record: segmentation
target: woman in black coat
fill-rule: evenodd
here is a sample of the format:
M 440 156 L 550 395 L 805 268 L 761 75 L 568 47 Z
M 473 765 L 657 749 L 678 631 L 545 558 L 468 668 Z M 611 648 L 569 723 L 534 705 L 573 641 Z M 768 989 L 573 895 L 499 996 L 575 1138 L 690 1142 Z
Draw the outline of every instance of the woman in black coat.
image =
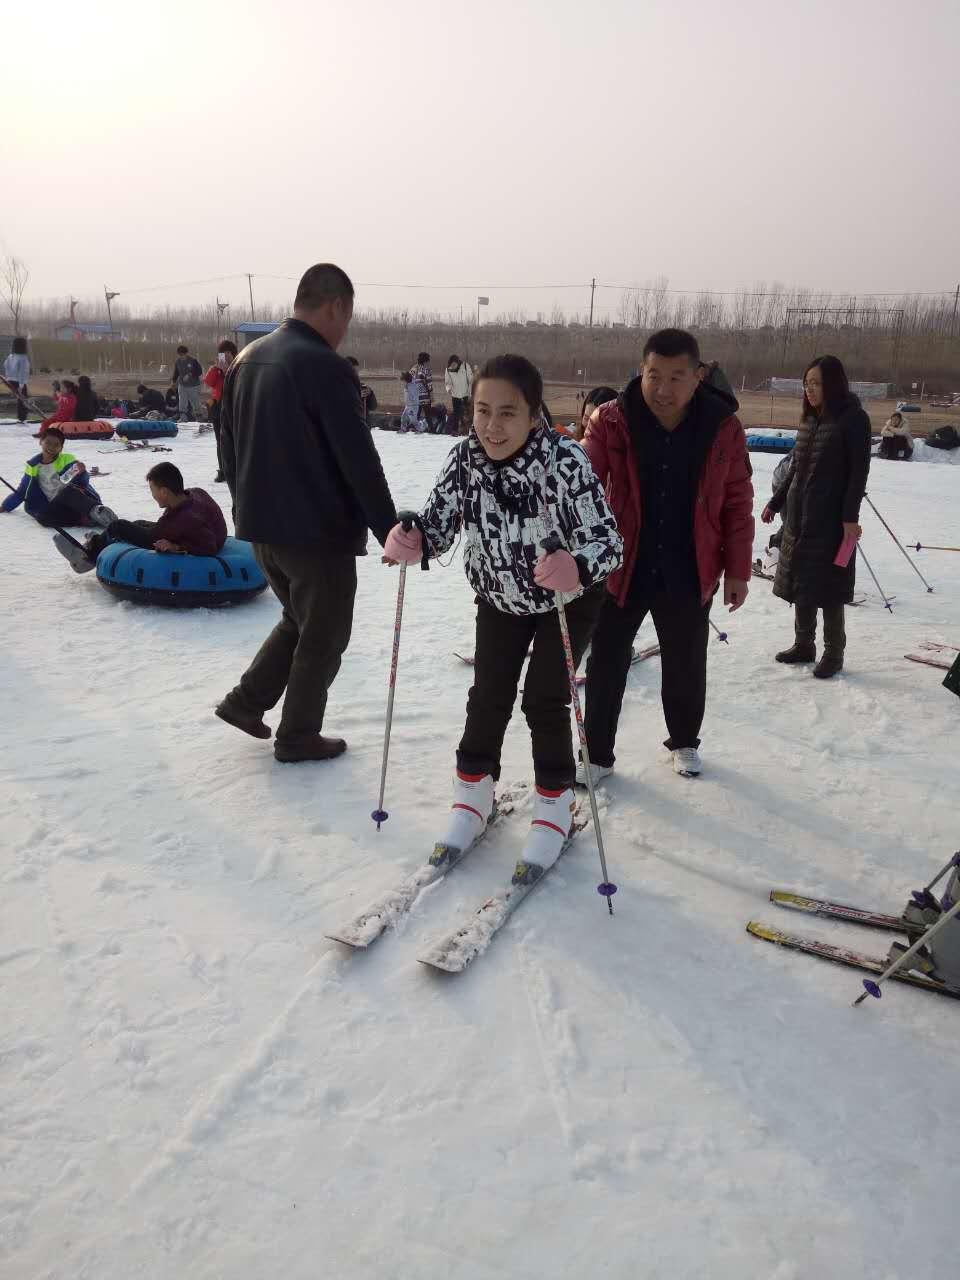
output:
M 847 377 L 839 358 L 824 355 L 812 361 L 804 375 L 804 394 L 802 416 L 788 479 L 761 514 L 767 524 L 785 508 L 782 542 L 773 593 L 795 605 L 795 644 L 775 657 L 786 664 L 815 662 L 817 609 L 823 609 L 824 653 L 813 674 L 826 679 L 842 670 L 845 646 L 844 605 L 852 601 L 855 583 L 855 552 L 844 568 L 833 563 L 845 536 L 860 537 L 859 513 L 870 465 L 871 424 L 857 397 L 850 392 Z
M 75 414 L 75 421 L 92 421 L 96 418 L 98 410 L 98 399 L 92 387 L 90 376 L 82 375 L 78 378 L 77 391 L 77 400 Z

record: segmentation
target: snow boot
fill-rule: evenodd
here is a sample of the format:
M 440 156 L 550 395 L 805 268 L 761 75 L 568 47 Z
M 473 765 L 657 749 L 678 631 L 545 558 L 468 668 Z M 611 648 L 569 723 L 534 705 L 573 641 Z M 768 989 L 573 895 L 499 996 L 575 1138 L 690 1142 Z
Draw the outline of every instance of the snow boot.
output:
M 296 763 L 312 761 L 328 761 L 344 753 L 348 747 L 344 739 L 326 737 L 318 733 L 305 738 L 277 740 L 274 745 L 274 756 L 277 761 L 283 763 Z
M 844 610 L 842 605 L 823 607 L 824 654 L 814 670 L 814 676 L 821 679 L 831 678 L 842 670 L 845 646 Z
M 467 774 L 457 769 L 454 779 L 454 796 L 449 821 L 443 837 L 435 846 L 429 861 L 434 865 L 439 865 L 449 860 L 456 862 L 482 835 L 494 812 L 494 780 L 490 774 Z
M 591 762 L 590 769 L 592 781 L 595 787 L 599 782 L 613 773 L 613 766 L 606 766 Z M 577 765 L 575 785 L 583 788 L 587 788 L 587 769 L 581 758 Z
M 789 649 L 779 652 L 774 656 L 777 662 L 789 664 L 809 663 L 816 661 L 816 631 L 817 611 L 815 607 L 796 605 L 795 610 L 795 642 Z
M 60 553 L 68 561 L 75 572 L 81 574 L 92 571 L 96 566 L 96 558 L 90 558 L 85 549 L 77 545 L 75 541 L 60 533 L 56 533 L 53 538 L 53 544 Z
M 534 814 L 522 857 L 517 863 L 513 878 L 513 884 L 532 884 L 542 876 L 558 859 L 570 834 L 576 804 L 573 789 L 549 790 L 537 785 L 535 796 Z
M 242 709 L 231 703 L 228 699 L 224 699 L 215 709 L 215 714 L 225 722 L 256 738 L 263 739 L 269 739 L 273 731 L 263 722 L 262 714 Z

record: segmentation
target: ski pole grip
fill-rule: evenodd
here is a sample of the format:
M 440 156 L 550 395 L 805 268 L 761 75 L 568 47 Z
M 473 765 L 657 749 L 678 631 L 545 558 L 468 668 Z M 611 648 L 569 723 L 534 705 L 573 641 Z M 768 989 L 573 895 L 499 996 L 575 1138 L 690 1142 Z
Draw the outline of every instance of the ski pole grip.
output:
M 429 543 L 423 528 L 421 520 L 417 513 L 410 511 L 403 511 L 398 514 L 398 521 L 406 532 L 415 527 L 420 531 L 422 542 L 421 571 L 429 570 Z
M 546 554 L 551 554 L 563 548 L 559 535 L 555 532 L 551 532 L 546 538 L 541 541 L 541 547 Z

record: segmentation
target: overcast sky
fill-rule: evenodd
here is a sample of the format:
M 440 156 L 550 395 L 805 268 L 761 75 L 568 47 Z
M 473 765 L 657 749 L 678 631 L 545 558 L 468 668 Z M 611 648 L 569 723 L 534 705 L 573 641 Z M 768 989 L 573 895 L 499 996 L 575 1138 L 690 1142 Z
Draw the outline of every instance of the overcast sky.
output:
M 491 311 L 585 307 L 590 277 L 612 284 L 644 284 L 666 275 L 672 287 L 730 289 L 774 280 L 840 292 L 953 290 L 960 279 L 960 6 L 957 0 L 526 0 L 418 0 L 168 0 L 164 3 L 50 0 L 11 8 L 4 21 L 5 126 L 1 140 L 0 248 L 27 261 L 30 297 L 100 296 L 105 283 L 135 306 L 230 299 L 232 318 L 248 306 L 246 279 L 137 293 L 142 288 L 244 273 L 297 277 L 310 262 L 333 259 L 358 281 L 358 305 L 472 309 L 478 290 L 491 295 Z M 283 304 L 292 294 L 290 282 L 258 278 L 256 297 Z M 617 311 L 620 290 L 600 290 L 597 307 Z M 391 288 L 416 284 L 465 286 L 459 289 Z

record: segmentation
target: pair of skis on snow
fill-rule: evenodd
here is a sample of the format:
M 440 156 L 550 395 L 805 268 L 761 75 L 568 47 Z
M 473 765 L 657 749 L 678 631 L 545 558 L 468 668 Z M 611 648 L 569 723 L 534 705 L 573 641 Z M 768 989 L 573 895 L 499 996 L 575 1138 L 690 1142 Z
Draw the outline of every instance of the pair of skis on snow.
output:
M 890 962 L 888 958 L 869 955 L 847 947 L 825 942 L 810 936 L 779 929 L 751 919 L 745 929 L 753 936 L 790 950 L 877 975 L 884 973 Z M 902 917 L 781 890 L 772 890 L 769 900 L 779 907 L 822 918 L 840 921 L 895 934 L 917 934 L 916 926 L 910 927 Z M 960 989 L 906 969 L 901 969 L 891 975 L 891 980 L 930 992 L 960 999 Z
M 950 670 L 955 660 L 955 655 L 960 652 L 957 646 L 927 641 L 921 643 L 920 648 L 928 652 L 923 654 L 915 653 L 904 654 L 905 659 L 918 663 L 944 670 Z M 947 660 L 946 655 L 954 655 Z
M 520 784 L 501 791 L 490 819 L 478 839 L 462 851 L 438 844 L 428 860 L 350 919 L 325 936 L 358 950 L 370 948 L 388 929 L 395 927 L 413 908 L 423 890 L 443 878 L 470 854 L 494 826 L 521 806 L 529 793 L 528 785 Z M 452 973 L 460 972 L 485 951 L 496 934 L 546 873 L 539 868 L 520 862 L 509 884 L 465 915 L 452 930 L 431 942 L 417 958 L 422 963 L 434 969 Z M 561 850 L 561 857 L 580 833 L 590 824 L 589 811 L 578 807 L 574 814 L 571 830 Z

